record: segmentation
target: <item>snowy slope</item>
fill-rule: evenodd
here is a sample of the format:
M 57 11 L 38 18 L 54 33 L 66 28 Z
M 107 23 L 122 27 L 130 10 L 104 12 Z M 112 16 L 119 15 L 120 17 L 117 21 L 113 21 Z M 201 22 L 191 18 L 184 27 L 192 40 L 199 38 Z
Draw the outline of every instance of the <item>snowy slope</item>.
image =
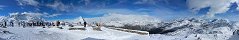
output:
M 228 40 L 238 40 L 239 38 L 239 31 L 237 30 L 238 31 L 234 31 L 233 34 Z
M 3 16 L 0 16 L 0 22 L 5 21 L 9 20 L 6 18 L 8 17 Z
M 219 30 L 223 32 L 224 33 L 219 34 L 221 33 L 211 34 L 185 34 L 189 32 L 187 32 L 186 31 L 184 35 L 177 35 L 173 36 L 161 34 L 151 34 L 151 39 L 160 40 L 201 40 L 199 39 L 204 40 L 226 40 L 232 37 L 233 32 L 229 31 L 229 28 L 218 28 Z
M 14 27 L 11 27 L 4 29 L 2 27 L 0 31 L 5 30 L 10 32 L 12 33 L 4 33 L 0 32 L 0 38 L 10 40 L 78 40 L 90 38 L 98 39 L 113 40 L 145 40 L 149 39 L 149 36 L 145 35 L 142 35 L 130 33 L 114 30 L 105 28 L 102 28 L 103 31 L 93 31 L 91 27 L 87 27 L 87 30 L 84 31 L 80 30 L 69 30 L 65 29 L 49 28 L 44 29 L 40 28 L 22 28 Z M 81 25 L 80 27 L 82 27 Z

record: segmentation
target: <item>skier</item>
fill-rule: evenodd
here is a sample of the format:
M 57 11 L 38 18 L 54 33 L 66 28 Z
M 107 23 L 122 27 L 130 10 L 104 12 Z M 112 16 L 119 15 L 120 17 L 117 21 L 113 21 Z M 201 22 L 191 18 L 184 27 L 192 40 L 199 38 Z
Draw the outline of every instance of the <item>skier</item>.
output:
M 44 22 L 40 22 L 40 26 L 44 26 L 43 23 Z
M 60 23 L 58 20 L 56 23 L 57 28 L 58 26 L 59 28 Z
M 11 26 L 14 27 L 14 23 L 12 22 L 10 22 Z
M 20 26 L 21 22 L 18 22 L 18 25 L 20 28 L 21 24 Z
M 3 27 L 3 23 L 2 24 L 1 22 L 0 27 Z
M 57 28 L 62 29 L 64 28 L 60 27 L 58 26 L 60 26 L 60 22 L 58 20 L 56 23 Z
M 79 22 L 82 27 L 83 23 L 84 22 Z
M 23 22 L 22 25 L 24 29 L 26 25 L 26 22 Z
M 84 27 L 86 27 L 87 23 L 88 22 L 84 21 Z
M 41 26 L 39 25 L 40 23 L 40 22 L 36 22 L 36 26 Z
M 7 22 L 5 21 L 4 20 L 4 24 L 3 28 L 7 28 L 6 25 L 7 27 Z
M 96 23 L 95 22 L 96 26 L 93 30 L 102 31 L 101 28 L 101 27 L 100 23 Z
M 86 28 L 87 22 L 82 18 L 84 22 L 83 21 L 84 27 L 85 28 Z
M 33 26 L 36 26 L 36 22 L 33 22 Z
M 52 24 L 50 25 L 55 26 L 55 23 L 53 22 L 50 23 Z

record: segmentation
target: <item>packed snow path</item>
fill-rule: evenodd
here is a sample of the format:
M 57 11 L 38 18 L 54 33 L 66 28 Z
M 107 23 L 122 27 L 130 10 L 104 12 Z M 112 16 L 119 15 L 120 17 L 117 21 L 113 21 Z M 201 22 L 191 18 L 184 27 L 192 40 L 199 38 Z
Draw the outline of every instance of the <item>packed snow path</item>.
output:
M 0 37 L 1 39 L 10 40 L 88 40 L 97 39 L 112 40 L 145 40 L 149 39 L 149 36 L 147 35 L 143 35 L 132 33 L 124 32 L 115 30 L 102 27 L 102 31 L 96 31 L 92 30 L 92 27 L 87 27 L 86 29 L 88 30 L 68 30 L 68 28 L 67 27 L 63 29 L 53 28 L 26 28 L 14 27 L 11 27 L 7 28 L 0 28 L 1 29 L 0 31 L 6 30 L 4 31 L 9 31 L 9 33 L 6 33 L 0 32 Z

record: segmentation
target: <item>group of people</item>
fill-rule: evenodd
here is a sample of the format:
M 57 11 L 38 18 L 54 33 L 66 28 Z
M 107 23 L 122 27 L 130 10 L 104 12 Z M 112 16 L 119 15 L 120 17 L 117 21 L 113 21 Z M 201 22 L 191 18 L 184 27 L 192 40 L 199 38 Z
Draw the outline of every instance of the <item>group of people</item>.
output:
M 37 21 L 29 21 L 31 22 L 27 21 L 29 22 L 24 21 L 12 22 L 6 21 L 2 21 L 4 22 L 0 22 L 0 27 L 4 28 L 11 27 L 24 27 L 22 28 L 29 27 L 41 27 L 45 28 L 48 27 L 49 28 L 54 26 L 59 27 L 62 25 L 63 26 L 67 25 L 65 22 L 55 21 L 57 22 L 51 22 Z M 86 28 L 88 24 L 87 23 L 85 20 L 81 23 L 81 22 L 79 23 L 85 27 L 83 28 Z M 93 28 L 97 28 L 97 30 L 100 29 L 100 24 L 98 23 L 93 23 L 97 26 Z M 69 25 L 71 24 L 67 24 Z
M 92 26 L 94 31 L 95 30 L 101 31 L 101 24 L 97 22 L 93 22 L 93 23 L 95 26 L 92 25 L 87 23 L 83 17 L 81 21 L 80 19 L 81 22 L 78 23 L 84 26 L 85 29 L 87 26 L 87 25 L 90 26 Z
M 5 22 L 1 22 L 0 27 L 4 28 L 8 28 L 5 26 L 7 26 L 7 22 L 3 21 Z
M 2 21 L 4 22 L 0 22 L 0 27 L 5 28 L 7 28 L 7 26 L 12 26 L 13 28 L 14 24 L 13 22 Z
M 41 21 L 33 22 L 27 22 L 23 21 L 17 22 L 11 22 L 3 21 L 5 22 L 0 22 L 0 27 L 6 28 L 9 27 L 25 27 L 23 28 L 28 27 L 42 26 L 41 27 L 49 26 L 47 27 L 52 26 L 59 26 L 60 24 L 60 22 L 59 21 L 55 23 L 56 22 L 45 22 Z
M 97 22 L 93 22 L 93 26 L 92 24 L 88 24 L 88 23 L 84 21 L 84 22 L 81 23 L 80 21 L 79 23 L 84 26 L 83 30 L 87 30 L 85 29 L 88 25 L 89 26 L 93 28 L 93 30 L 98 31 L 102 31 L 101 28 L 101 24 Z

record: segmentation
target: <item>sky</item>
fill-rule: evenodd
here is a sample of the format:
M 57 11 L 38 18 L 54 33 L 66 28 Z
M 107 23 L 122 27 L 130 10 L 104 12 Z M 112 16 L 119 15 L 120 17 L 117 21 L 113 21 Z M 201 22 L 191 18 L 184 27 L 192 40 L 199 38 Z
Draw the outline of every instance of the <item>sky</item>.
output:
M 171 19 L 181 18 L 188 17 L 196 17 L 215 18 L 224 18 L 232 20 L 238 20 L 239 16 L 238 12 L 239 8 L 238 6 L 239 2 L 239 0 L 0 0 L 0 16 L 7 16 L 11 14 L 12 13 L 33 13 L 46 15 L 48 16 L 44 17 L 45 19 L 52 20 L 71 19 L 73 19 L 81 16 L 85 18 L 99 17 L 110 13 L 114 13 L 128 15 L 126 14 L 141 15 L 147 15 L 155 17 L 166 20 Z

